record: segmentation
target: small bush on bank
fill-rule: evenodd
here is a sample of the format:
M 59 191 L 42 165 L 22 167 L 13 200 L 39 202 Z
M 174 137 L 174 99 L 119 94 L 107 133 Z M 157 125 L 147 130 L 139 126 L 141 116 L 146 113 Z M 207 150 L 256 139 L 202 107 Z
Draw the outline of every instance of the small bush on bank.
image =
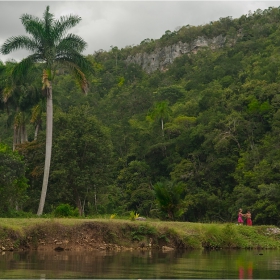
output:
M 53 213 L 55 217 L 78 217 L 79 215 L 79 210 L 76 208 L 74 208 L 68 204 L 60 204 L 60 205 L 56 207 Z

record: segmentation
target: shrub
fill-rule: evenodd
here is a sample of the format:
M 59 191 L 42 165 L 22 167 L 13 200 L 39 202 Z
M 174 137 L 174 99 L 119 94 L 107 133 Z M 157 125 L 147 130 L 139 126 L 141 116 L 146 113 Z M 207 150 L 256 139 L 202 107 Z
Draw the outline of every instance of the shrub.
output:
M 79 210 L 76 208 L 74 208 L 68 204 L 59 204 L 54 211 L 54 216 L 57 217 L 78 217 L 79 215 Z

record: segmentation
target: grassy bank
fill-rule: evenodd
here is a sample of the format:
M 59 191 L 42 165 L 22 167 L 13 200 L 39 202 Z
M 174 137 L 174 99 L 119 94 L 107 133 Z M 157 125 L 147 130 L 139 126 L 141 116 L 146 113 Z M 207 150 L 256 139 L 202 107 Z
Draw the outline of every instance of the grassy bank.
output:
M 255 248 L 264 249 L 276 249 L 280 248 L 280 229 L 274 226 L 256 226 L 250 227 L 233 224 L 213 224 L 178 222 L 167 222 L 147 220 L 143 221 L 135 221 L 116 219 L 70 219 L 65 218 L 57 219 L 35 218 L 26 219 L 24 218 L 2 218 L 0 221 L 0 249 L 5 250 L 31 250 L 52 249 L 68 250 L 123 249 L 127 248 L 134 249 L 138 248 L 145 249 L 199 249 L 203 248 L 216 249 L 236 248 L 251 249 Z

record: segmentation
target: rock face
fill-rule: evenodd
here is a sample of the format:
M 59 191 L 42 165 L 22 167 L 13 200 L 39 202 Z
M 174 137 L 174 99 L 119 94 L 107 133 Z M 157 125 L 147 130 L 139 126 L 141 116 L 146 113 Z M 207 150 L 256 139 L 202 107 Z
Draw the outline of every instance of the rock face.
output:
M 179 57 L 184 54 L 189 53 L 196 53 L 200 48 L 207 47 L 211 49 L 215 49 L 223 47 L 227 38 L 220 35 L 211 39 L 203 37 L 199 37 L 195 40 L 189 44 L 187 43 L 182 43 L 180 40 L 177 44 L 173 44 L 173 45 L 155 49 L 155 51 L 151 53 L 139 53 L 134 56 L 128 56 L 126 60 L 127 63 L 134 63 L 140 65 L 145 72 L 151 73 L 157 70 L 165 71 L 168 70 L 168 66 L 175 60 L 175 58 Z

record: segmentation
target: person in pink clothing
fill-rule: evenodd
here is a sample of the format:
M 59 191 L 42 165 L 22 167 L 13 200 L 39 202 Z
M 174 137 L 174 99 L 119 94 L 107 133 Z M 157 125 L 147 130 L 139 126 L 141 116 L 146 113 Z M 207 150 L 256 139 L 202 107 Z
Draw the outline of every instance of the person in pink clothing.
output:
M 246 215 L 242 213 L 242 209 L 240 207 L 238 214 L 238 225 L 243 225 L 243 221 L 242 217 Z

